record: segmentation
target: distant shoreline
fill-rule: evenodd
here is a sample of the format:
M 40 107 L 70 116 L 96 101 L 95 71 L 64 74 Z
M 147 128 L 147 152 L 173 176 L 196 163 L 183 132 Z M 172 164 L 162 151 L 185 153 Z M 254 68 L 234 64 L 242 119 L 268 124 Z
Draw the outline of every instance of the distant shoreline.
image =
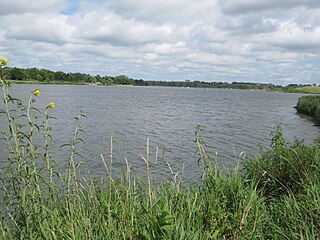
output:
M 179 86 L 157 85 L 148 85 L 144 87 L 146 87 L 150 86 L 150 87 L 154 86 L 155 87 L 170 87 L 191 88 L 200 88 L 221 89 L 227 89 L 248 90 L 264 91 L 277 92 L 295 93 L 314 94 L 320 94 L 320 86 L 306 86 L 294 88 L 289 90 L 285 89 L 259 89 L 252 87 L 254 88 L 240 88 L 235 87 L 233 88 L 229 86 L 227 87 L 208 87 L 202 86 L 204 87 L 198 86 L 197 87 L 193 86 L 187 87 L 183 86 Z M 143 86 L 145 85 L 121 84 L 111 84 L 113 85 L 98 84 L 82 82 L 60 81 L 45 81 L 45 82 L 33 80 L 7 80 L 8 83 L 13 84 L 38 84 L 59 85 L 78 85 L 99 86 L 119 86 L 126 87 Z

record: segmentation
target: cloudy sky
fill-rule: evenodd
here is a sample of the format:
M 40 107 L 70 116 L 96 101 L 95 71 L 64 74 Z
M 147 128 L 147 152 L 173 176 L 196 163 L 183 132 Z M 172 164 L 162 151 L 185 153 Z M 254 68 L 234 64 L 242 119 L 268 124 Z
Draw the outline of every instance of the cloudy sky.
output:
M 0 56 L 6 56 L 11 66 L 28 68 L 33 67 L 64 71 L 116 76 L 123 74 L 139 79 L 184 81 L 185 79 L 207 81 L 240 81 L 272 83 L 286 85 L 292 83 L 320 83 L 320 0 L 89 0 L 0 0 Z

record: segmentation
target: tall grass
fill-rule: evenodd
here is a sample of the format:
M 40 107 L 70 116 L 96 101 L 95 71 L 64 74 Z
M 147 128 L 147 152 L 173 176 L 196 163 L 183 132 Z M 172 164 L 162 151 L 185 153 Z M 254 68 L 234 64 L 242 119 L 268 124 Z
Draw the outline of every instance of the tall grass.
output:
M 1 148 L 5 144 L 9 154 L 1 156 L 0 239 L 320 239 L 320 184 L 319 180 L 320 168 L 320 152 L 318 147 L 314 145 L 305 146 L 301 142 L 289 143 L 284 139 L 280 127 L 274 131 L 271 145 L 272 149 L 261 153 L 260 157 L 246 162 L 242 170 L 238 164 L 234 169 L 222 170 L 214 159 L 206 153 L 202 127 L 197 127 L 195 135 L 195 147 L 199 165 L 202 170 L 202 184 L 198 186 L 184 186 L 176 178 L 154 185 L 150 168 L 149 144 L 144 158 L 147 175 L 146 179 L 135 178 L 131 171 L 130 164 L 126 159 L 127 169 L 118 179 L 112 175 L 112 139 L 110 143 L 110 156 L 106 160 L 102 155 L 102 161 L 106 169 L 106 179 L 97 181 L 87 172 L 77 148 L 77 144 L 82 141 L 80 123 L 83 113 L 76 117 L 75 129 L 69 144 L 63 146 L 70 149 L 70 156 L 66 157 L 63 172 L 55 162 L 52 144 L 50 124 L 52 105 L 45 106 L 43 110 L 37 110 L 32 106 L 38 94 L 34 90 L 27 104 L 10 96 L 6 82 L 2 80 L 3 103 L 1 113 L 6 122 L 0 123 L 8 126 L 2 137 Z

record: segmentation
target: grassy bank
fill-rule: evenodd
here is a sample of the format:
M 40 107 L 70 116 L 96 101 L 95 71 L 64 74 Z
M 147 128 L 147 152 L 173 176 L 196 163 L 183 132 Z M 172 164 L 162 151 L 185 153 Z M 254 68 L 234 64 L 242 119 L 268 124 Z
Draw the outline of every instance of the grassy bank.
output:
M 33 104 L 37 97 L 41 97 L 39 90 L 35 90 L 26 104 L 9 96 L 7 85 L 2 81 L 3 104 L 1 113 L 6 121 L 2 123 L 8 126 L 1 141 L 1 147 L 6 146 L 8 156 L 1 156 L 0 189 L 0 239 L 7 239 L 320 239 L 320 149 L 315 145 L 304 146 L 302 142 L 289 143 L 284 139 L 280 127 L 274 131 L 270 150 L 262 152 L 260 156 L 245 163 L 243 169 L 237 166 L 233 169 L 222 171 L 216 163 L 215 159 L 207 155 L 202 137 L 203 132 L 201 126 L 196 129 L 195 136 L 196 160 L 202 170 L 202 183 L 198 186 L 187 186 L 176 180 L 177 173 L 172 173 L 173 178 L 160 185 L 154 185 L 150 169 L 149 146 L 144 157 L 147 178 L 138 180 L 132 172 L 130 165 L 126 160 L 127 170 L 122 176 L 114 177 L 112 171 L 112 144 L 110 144 L 110 156 L 106 158 L 102 156 L 102 162 L 106 169 L 106 179 L 97 180 L 90 176 L 81 160 L 76 145 L 82 141 L 80 123 L 83 113 L 76 117 L 75 129 L 70 138 L 70 143 L 63 146 L 70 149 L 70 155 L 59 161 L 66 163 L 60 168 L 54 158 L 54 152 L 60 149 L 52 149 L 52 143 L 50 123 L 54 104 L 50 103 L 41 110 L 34 109 Z
M 320 94 L 320 86 L 305 86 L 303 87 L 299 87 L 295 88 L 289 92 L 299 93 L 314 94 Z

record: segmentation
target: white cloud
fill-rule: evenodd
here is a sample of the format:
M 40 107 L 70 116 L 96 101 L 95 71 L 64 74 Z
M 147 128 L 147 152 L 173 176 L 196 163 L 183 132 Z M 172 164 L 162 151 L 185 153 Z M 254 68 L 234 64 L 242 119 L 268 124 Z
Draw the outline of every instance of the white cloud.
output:
M 164 43 L 154 44 L 150 44 L 145 46 L 146 51 L 150 51 L 161 55 L 171 55 L 182 54 L 186 53 L 190 51 L 189 47 L 188 49 L 185 42 L 177 42 L 173 43 L 163 42 Z
M 231 14 L 243 14 L 253 12 L 257 12 L 278 9 L 282 9 L 286 10 L 297 7 L 312 8 L 320 8 L 320 1 L 316 0 L 280 0 L 282 1 L 276 0 L 220 0 L 220 4 L 223 12 Z
M 137 21 L 134 19 L 126 19 L 121 16 L 116 14 L 112 12 L 97 12 L 89 12 L 84 16 L 79 17 L 77 20 L 77 36 L 80 38 L 96 41 L 104 42 L 116 45 L 132 45 L 151 42 L 157 42 L 166 40 L 171 38 L 172 31 L 171 26 L 167 25 L 156 26 L 156 25 L 146 23 Z
M 251 38 L 252 40 L 260 43 L 261 44 L 269 44 L 269 52 L 274 48 L 279 48 L 279 51 L 283 52 L 294 53 L 299 53 L 306 56 L 308 53 L 319 54 L 320 52 L 320 26 L 311 27 L 298 25 L 299 24 L 291 19 L 277 23 L 277 27 L 274 32 L 259 34 L 256 35 Z
M 65 8 L 67 5 L 65 1 L 61 0 L 45 0 L 47 1 L 39 0 L 32 0 L 32 2 L 28 0 L 20 0 L 16 1 L 10 0 L 0 0 L 0 15 L 19 14 L 27 13 L 31 12 L 36 13 L 52 11 L 57 11 L 57 10 Z
M 277 46 L 279 46 L 289 50 L 296 51 L 310 51 L 314 53 L 316 50 L 319 54 L 320 46 L 320 27 L 311 28 L 300 26 L 295 22 L 291 21 L 280 23 L 278 29 L 274 35 L 271 41 Z
M 68 25 L 66 22 L 67 18 L 66 16 L 56 15 L 54 14 L 38 15 L 35 20 L 35 15 L 31 13 L 15 16 L 13 15 L 5 17 L 4 21 L 6 24 L 7 31 L 2 35 L 7 39 L 14 39 L 21 40 L 38 41 L 47 42 L 59 44 L 69 41 L 74 30 L 74 26 Z
M 184 8 L 193 2 L 190 0 L 174 0 L 176 1 L 168 0 L 155 0 L 151 1 L 147 0 L 121 0 L 119 1 L 111 1 L 110 6 L 114 11 L 120 14 L 130 18 L 135 18 L 141 20 L 147 20 L 152 22 L 161 21 L 166 21 L 171 20 L 174 16 L 176 14 L 183 8 Z
M 16 1 L 0 0 L 0 55 L 6 55 L 13 66 L 46 68 L 55 70 L 88 72 L 93 74 L 108 75 L 128 74 L 132 77 L 160 80 L 183 80 L 187 78 L 194 80 L 223 81 L 259 81 L 279 83 L 297 82 L 302 81 L 320 83 L 319 75 L 320 55 L 320 0 L 285 0 L 281 1 L 271 0 L 153 0 L 110 0 L 80 1 L 72 11 L 68 12 L 69 3 L 65 0 L 31 1 L 22 0 Z

